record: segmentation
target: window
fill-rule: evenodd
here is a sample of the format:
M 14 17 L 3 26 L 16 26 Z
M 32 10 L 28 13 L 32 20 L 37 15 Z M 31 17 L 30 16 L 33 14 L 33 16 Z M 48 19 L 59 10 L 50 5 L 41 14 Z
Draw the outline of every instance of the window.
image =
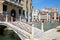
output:
M 19 15 L 21 15 L 21 9 L 19 9 Z
M 19 3 L 21 3 L 21 0 L 19 0 Z
M 54 19 L 54 17 L 51 18 Z
M 28 4 L 28 0 L 26 0 L 27 5 Z
M 4 5 L 3 3 L 3 11 L 7 11 L 7 5 Z
M 18 0 L 15 1 L 18 2 Z
M 23 9 L 23 16 L 25 16 L 25 11 Z
M 34 17 L 35 17 L 35 16 L 34 15 Z
M 58 19 L 58 17 L 55 18 Z
M 44 23 L 44 20 L 41 21 Z
M 35 18 L 34 19 L 35 21 Z
M 11 11 L 11 16 L 15 18 L 16 16 L 16 12 L 13 8 Z

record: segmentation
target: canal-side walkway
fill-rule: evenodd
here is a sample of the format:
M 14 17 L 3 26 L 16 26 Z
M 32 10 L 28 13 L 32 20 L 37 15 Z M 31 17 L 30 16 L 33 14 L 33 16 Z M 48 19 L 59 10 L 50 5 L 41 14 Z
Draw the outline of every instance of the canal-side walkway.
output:
M 41 37 L 40 40 L 60 40 L 60 33 L 59 31 L 58 33 L 56 28 L 52 28 L 54 29 L 51 29 L 45 32 L 44 33 Z

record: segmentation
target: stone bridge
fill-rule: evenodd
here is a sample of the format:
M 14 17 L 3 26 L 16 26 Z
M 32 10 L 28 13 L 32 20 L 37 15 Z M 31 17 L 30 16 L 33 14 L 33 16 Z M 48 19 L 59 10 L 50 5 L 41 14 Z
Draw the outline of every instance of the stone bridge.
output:
M 22 29 L 21 27 L 16 27 L 18 26 L 12 25 L 16 22 L 12 23 L 6 22 L 0 22 L 0 25 L 4 25 L 12 29 L 22 40 L 31 39 L 32 40 L 33 38 L 32 34 L 26 31 L 25 32 L 25 28 Z M 24 26 L 22 25 L 21 25 L 22 27 Z M 27 24 L 26 26 L 28 26 Z M 27 28 L 26 27 L 26 29 L 27 29 Z M 24 30 L 23 31 L 23 29 L 24 29 Z M 29 29 L 28 28 L 28 30 L 29 30 Z
M 19 37 L 20 38 L 22 39 L 20 40 L 41 40 L 39 38 L 41 37 L 42 33 L 43 32 L 39 29 L 31 26 L 25 23 L 21 22 L 0 22 L 0 25 L 3 25 L 8 27 L 12 29 Z

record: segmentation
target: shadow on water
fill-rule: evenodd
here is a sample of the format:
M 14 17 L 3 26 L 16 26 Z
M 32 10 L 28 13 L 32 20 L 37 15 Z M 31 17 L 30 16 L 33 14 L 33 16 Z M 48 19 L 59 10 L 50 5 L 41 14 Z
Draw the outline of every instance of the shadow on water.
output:
M 6 26 L 0 25 L 0 35 L 4 35 L 4 32 L 3 34 L 5 27 L 6 29 Z
M 8 27 L 1 25 L 0 26 L 0 40 L 21 40 L 15 32 L 11 30 L 6 30 L 4 29 Z

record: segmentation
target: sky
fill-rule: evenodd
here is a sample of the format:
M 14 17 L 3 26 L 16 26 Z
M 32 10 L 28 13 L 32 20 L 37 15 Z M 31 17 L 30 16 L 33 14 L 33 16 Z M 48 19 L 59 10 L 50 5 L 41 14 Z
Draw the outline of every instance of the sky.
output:
M 49 8 L 57 7 L 60 12 L 60 0 L 32 0 L 32 6 L 37 9 L 42 10 L 44 7 Z

